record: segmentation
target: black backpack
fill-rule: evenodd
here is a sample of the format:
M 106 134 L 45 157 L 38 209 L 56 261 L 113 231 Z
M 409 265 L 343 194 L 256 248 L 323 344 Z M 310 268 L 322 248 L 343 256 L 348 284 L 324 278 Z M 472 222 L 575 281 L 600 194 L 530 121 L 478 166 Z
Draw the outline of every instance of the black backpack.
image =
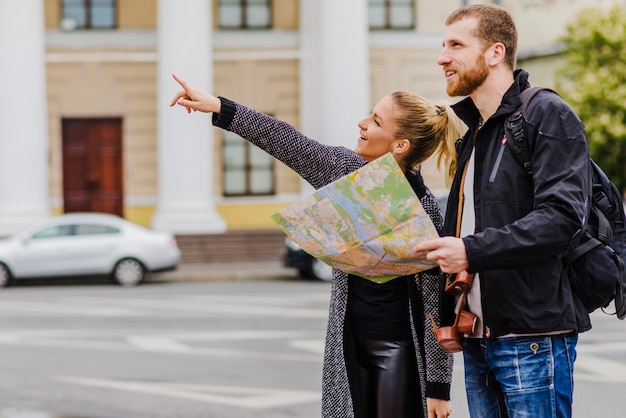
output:
M 592 192 L 590 210 L 587 219 L 587 224 L 579 238 L 570 247 L 563 257 L 571 285 L 574 292 L 589 313 L 599 308 L 603 310 L 614 300 L 615 314 L 621 321 L 626 315 L 626 272 L 624 264 L 626 257 L 626 218 L 621 195 L 616 187 L 597 164 L 591 159 Z M 514 155 L 531 176 L 533 171 L 529 146 L 524 130 L 524 114 L 532 98 L 541 90 L 555 91 L 546 88 L 535 87 L 524 90 L 520 95 L 523 104 L 505 122 L 506 141 L 514 151 Z

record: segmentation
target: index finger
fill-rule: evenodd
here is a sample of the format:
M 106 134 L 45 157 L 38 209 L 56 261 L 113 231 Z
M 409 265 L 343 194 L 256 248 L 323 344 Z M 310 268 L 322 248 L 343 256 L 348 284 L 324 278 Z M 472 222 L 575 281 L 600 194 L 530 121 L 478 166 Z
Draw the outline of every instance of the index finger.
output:
M 440 246 L 441 239 L 439 238 L 435 239 L 421 242 L 415 245 L 414 250 L 414 252 L 427 252 L 438 249 Z
M 175 74 L 172 74 L 172 77 L 180 84 L 183 89 L 187 90 L 188 88 L 188 86 L 186 82 Z

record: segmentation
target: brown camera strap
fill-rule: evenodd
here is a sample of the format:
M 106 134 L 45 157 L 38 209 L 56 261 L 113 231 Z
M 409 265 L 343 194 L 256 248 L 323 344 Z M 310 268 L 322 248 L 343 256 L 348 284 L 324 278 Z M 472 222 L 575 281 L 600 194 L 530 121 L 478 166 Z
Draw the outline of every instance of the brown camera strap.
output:
M 458 203 L 457 210 L 456 237 L 460 237 L 462 216 L 463 216 L 463 209 L 465 201 L 465 197 L 464 192 L 466 177 L 470 159 L 471 161 L 471 153 L 470 158 L 466 161 L 463 169 L 463 173 L 460 182 Z M 480 118 L 479 127 L 474 134 L 472 144 L 472 148 L 475 146 L 477 134 L 479 129 L 482 124 L 482 120 Z M 474 152 L 472 149 L 472 153 Z

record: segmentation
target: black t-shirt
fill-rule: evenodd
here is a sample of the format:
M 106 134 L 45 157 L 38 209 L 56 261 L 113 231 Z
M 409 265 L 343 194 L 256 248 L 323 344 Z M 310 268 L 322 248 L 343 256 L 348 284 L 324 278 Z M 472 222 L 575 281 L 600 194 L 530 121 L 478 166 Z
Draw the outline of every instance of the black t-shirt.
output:
M 349 275 L 348 318 L 355 333 L 365 337 L 382 340 L 410 340 L 411 336 L 409 312 L 409 280 L 413 280 L 414 276 L 404 276 L 382 284 L 375 283 L 357 276 Z
M 349 275 L 349 284 L 347 318 L 356 334 L 370 338 L 390 341 L 411 339 L 409 300 L 409 285 L 414 279 L 414 274 L 394 279 L 383 284 L 378 284 L 354 275 Z M 428 191 L 418 170 L 417 172 L 408 172 L 406 177 L 420 201 Z

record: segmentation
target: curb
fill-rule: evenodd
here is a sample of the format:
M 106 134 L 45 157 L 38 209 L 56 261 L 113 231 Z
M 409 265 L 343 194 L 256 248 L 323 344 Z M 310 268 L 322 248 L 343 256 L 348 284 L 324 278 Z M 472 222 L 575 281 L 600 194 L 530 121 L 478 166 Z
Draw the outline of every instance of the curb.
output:
M 167 272 L 153 273 L 149 280 L 157 282 L 170 281 L 184 281 L 188 282 L 211 281 L 257 280 L 280 280 L 291 279 L 299 277 L 299 273 L 296 269 L 283 267 L 281 263 L 276 261 L 261 261 L 257 262 L 208 263 L 185 263 L 180 265 L 176 270 Z

